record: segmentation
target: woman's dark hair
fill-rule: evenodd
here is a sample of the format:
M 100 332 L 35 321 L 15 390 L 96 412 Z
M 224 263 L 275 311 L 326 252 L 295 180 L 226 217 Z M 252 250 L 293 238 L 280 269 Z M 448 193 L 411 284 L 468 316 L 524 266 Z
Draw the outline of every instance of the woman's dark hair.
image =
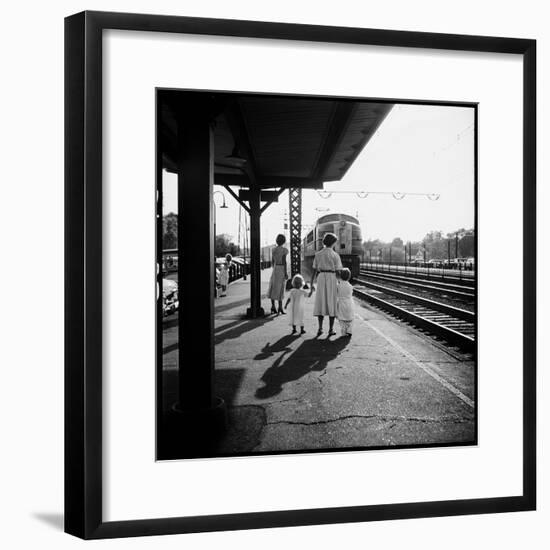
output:
M 336 243 L 338 239 L 337 238 L 333 233 L 326 233 L 323 238 L 323 243 L 326 247 L 330 247 L 335 243 Z
M 276 244 L 280 246 L 284 244 L 286 242 L 286 238 L 285 235 L 281 234 L 278 234 L 276 238 Z

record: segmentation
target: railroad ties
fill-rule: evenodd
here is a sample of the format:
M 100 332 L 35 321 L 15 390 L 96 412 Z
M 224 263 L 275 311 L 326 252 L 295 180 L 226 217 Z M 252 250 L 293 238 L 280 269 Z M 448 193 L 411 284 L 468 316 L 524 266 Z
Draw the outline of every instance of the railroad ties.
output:
M 402 274 L 387 273 L 362 269 L 359 276 L 354 281 L 354 294 L 359 298 L 403 320 L 429 334 L 444 340 L 449 344 L 469 353 L 475 353 L 475 306 L 476 302 L 474 282 L 470 280 L 448 282 L 409 276 Z

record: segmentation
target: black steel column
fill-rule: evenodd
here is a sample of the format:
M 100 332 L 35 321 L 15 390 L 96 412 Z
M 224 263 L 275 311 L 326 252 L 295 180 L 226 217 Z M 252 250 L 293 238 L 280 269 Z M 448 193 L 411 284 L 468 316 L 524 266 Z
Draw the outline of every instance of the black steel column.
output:
M 178 239 L 179 261 L 178 265 L 179 305 L 178 343 L 179 347 L 178 371 L 179 375 L 179 409 L 203 409 L 213 406 L 213 382 L 214 360 L 213 329 L 213 294 L 214 290 L 213 245 L 214 241 L 212 211 L 213 177 L 213 135 L 209 113 L 202 105 L 192 105 L 188 102 L 178 109 Z M 201 354 L 196 355 L 199 345 Z
M 302 188 L 293 188 L 289 190 L 289 211 L 290 245 L 290 273 L 291 277 L 301 272 L 301 224 L 302 202 Z
M 255 318 L 264 316 L 264 311 L 261 305 L 261 252 L 260 219 L 261 214 L 260 209 L 260 204 L 261 192 L 259 187 L 255 185 L 251 185 L 250 190 L 249 202 L 250 214 L 250 267 L 251 271 L 250 292 L 250 308 L 246 309 L 248 318 Z
M 177 123 L 177 148 L 175 152 L 178 177 L 178 290 L 179 295 L 178 328 L 178 356 L 177 401 L 164 411 L 160 428 L 157 434 L 157 459 L 172 459 L 211 456 L 227 426 L 227 409 L 223 400 L 214 396 L 214 349 L 213 326 L 214 322 L 213 299 L 215 279 L 214 268 L 214 240 L 212 207 L 214 146 L 211 109 L 207 101 L 197 100 L 186 94 L 171 97 L 170 105 Z

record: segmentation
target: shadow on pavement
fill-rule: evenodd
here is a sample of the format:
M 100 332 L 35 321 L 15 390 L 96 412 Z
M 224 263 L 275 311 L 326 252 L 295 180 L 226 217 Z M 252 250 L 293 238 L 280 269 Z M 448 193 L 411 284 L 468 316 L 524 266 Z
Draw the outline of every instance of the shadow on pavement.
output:
M 267 316 L 262 318 L 247 320 L 243 320 L 243 323 L 233 328 L 216 335 L 215 338 L 215 344 L 219 344 L 228 339 L 235 339 L 241 336 L 246 333 L 254 330 L 273 320 L 275 317 Z
M 178 342 L 176 342 L 164 347 L 163 348 L 163 355 L 167 354 L 178 349 Z
M 224 298 L 218 298 L 216 302 L 214 307 L 215 313 L 223 312 L 233 308 L 250 304 L 250 296 L 240 300 L 229 301 L 226 303 L 219 303 L 219 300 L 224 300 Z M 246 309 L 244 308 L 242 313 L 244 314 Z
M 241 385 L 244 374 L 244 369 L 235 369 L 225 368 L 216 370 L 215 371 L 215 394 L 223 399 L 229 408 L 233 405 L 234 399 Z
M 269 398 L 281 393 L 283 384 L 297 380 L 313 371 L 324 371 L 330 362 L 334 360 L 349 343 L 349 339 L 344 337 L 336 340 L 319 340 L 315 338 L 306 340 L 293 352 L 289 354 L 292 350 L 286 347 L 288 338 L 294 338 L 287 336 L 278 341 L 274 346 L 270 346 L 270 351 L 277 350 L 282 352 L 272 365 L 266 370 L 261 379 L 265 386 L 257 389 L 255 396 L 260 399 Z
M 276 354 L 276 353 L 293 351 L 291 350 L 293 349 L 288 347 L 290 343 L 294 341 L 297 337 L 290 335 L 286 335 L 273 344 L 267 343 L 262 349 L 254 358 L 254 360 L 263 360 L 268 358 Z

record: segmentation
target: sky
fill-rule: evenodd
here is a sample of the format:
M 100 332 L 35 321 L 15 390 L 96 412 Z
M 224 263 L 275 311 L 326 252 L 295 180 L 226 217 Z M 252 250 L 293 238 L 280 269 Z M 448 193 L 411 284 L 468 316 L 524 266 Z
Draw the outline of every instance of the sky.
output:
M 441 230 L 444 234 L 463 227 L 467 229 L 474 227 L 474 109 L 466 107 L 395 105 L 341 181 L 324 183 L 324 190 L 333 193 L 329 198 L 322 198 L 316 190 L 304 190 L 302 197 L 302 213 L 303 235 L 311 228 L 319 216 L 329 213 L 344 213 L 357 216 L 362 228 L 363 240 L 378 239 L 390 241 L 397 236 L 404 241 L 420 241 L 430 230 Z M 216 186 L 214 199 L 216 203 L 216 232 L 230 234 L 236 240 L 238 235 L 239 205 L 222 187 Z M 284 224 L 288 216 L 288 192 L 285 191 L 264 213 L 261 220 L 261 245 L 271 244 L 278 233 L 284 233 Z M 177 211 L 177 176 L 164 172 L 164 214 Z M 391 193 L 414 193 L 439 194 L 439 200 L 430 200 L 425 196 L 406 196 L 398 201 Z M 355 192 L 387 192 L 389 194 L 373 194 L 361 199 Z M 220 209 L 224 196 L 228 208 Z

